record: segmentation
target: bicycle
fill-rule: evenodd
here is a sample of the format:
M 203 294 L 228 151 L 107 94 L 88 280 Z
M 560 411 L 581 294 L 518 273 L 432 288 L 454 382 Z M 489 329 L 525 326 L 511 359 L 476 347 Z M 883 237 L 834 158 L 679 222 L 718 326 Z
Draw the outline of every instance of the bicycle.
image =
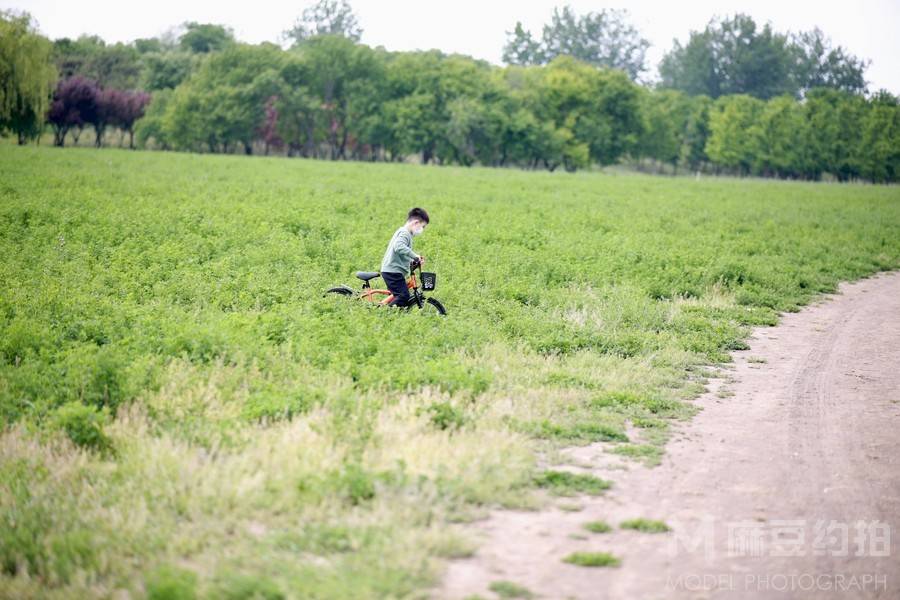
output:
M 426 297 L 425 292 L 434 290 L 436 286 L 436 273 L 421 271 L 421 262 L 417 260 L 410 263 L 410 274 L 407 280 L 407 286 L 410 291 L 410 300 L 407 308 L 416 306 L 420 309 L 436 313 L 443 316 L 448 313 L 440 301 L 431 297 Z M 363 282 L 362 289 L 358 292 L 346 285 L 342 285 L 330 288 L 326 292 L 350 297 L 355 296 L 364 301 L 380 306 L 388 305 L 395 297 L 389 289 L 374 288 L 370 285 L 372 280 L 381 276 L 381 272 L 357 271 L 355 276 Z M 416 269 L 419 273 L 419 277 L 416 276 Z

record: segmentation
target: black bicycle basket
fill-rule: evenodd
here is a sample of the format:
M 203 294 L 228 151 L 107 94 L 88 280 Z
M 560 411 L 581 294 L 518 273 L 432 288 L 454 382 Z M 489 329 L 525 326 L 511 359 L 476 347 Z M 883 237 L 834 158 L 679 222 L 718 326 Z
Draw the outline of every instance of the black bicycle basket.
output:
M 423 290 L 434 290 L 436 286 L 436 274 L 432 272 L 421 272 L 421 281 Z

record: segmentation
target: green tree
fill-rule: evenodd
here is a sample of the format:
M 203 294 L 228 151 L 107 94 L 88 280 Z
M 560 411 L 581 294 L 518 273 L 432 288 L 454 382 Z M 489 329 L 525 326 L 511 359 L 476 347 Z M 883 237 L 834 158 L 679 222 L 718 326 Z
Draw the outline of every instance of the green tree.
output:
M 494 164 L 498 166 L 504 166 L 510 164 L 530 167 L 534 167 L 539 157 L 539 147 L 543 139 L 541 135 L 541 124 L 532 112 L 525 106 L 521 96 L 508 86 L 507 72 L 496 75 L 501 81 L 499 88 L 502 94 L 492 108 L 499 113 L 498 119 L 500 124 L 497 154 Z M 516 68 L 511 66 L 508 70 Z
M 468 166 L 478 162 L 485 165 L 497 165 L 509 159 L 504 150 L 504 141 L 509 124 L 509 114 L 517 108 L 513 99 L 505 88 L 501 79 L 488 67 L 482 63 L 472 63 L 468 65 L 463 64 L 464 68 L 472 68 L 472 76 L 466 77 L 471 86 L 468 90 L 449 101 L 447 106 L 448 120 L 446 127 L 446 135 L 454 162 Z M 465 77 L 463 72 L 456 75 Z
M 183 26 L 185 30 L 179 38 L 178 42 L 181 48 L 186 51 L 201 54 L 225 50 L 236 43 L 233 32 L 230 28 L 215 24 L 202 24 L 195 22 L 186 22 Z
M 815 88 L 830 88 L 858 94 L 865 93 L 867 88 L 864 73 L 870 62 L 856 57 L 840 46 L 834 47 L 831 42 L 819 28 L 806 32 L 802 32 L 792 37 L 792 47 L 796 56 L 796 79 L 802 93 Z
M 507 41 L 503 50 L 503 61 L 508 64 L 515 65 L 526 65 L 543 64 L 545 61 L 543 53 L 543 49 L 540 42 L 534 38 L 531 32 L 523 27 L 521 22 L 517 22 L 512 32 L 507 32 Z
M 749 174 L 755 163 L 758 149 L 756 145 L 757 139 L 752 130 L 753 126 L 757 121 L 764 105 L 760 100 L 745 94 L 720 97 L 710 110 L 710 134 L 704 150 L 712 162 L 718 167 L 723 167 L 743 175 Z
M 317 113 L 319 106 L 316 100 L 304 86 L 290 86 L 278 95 L 276 105 L 278 113 L 277 132 L 287 145 L 289 157 L 299 153 L 305 157 L 314 157 L 317 145 L 321 140 L 317 138 Z
M 320 35 L 309 39 L 295 49 L 305 66 L 306 88 L 320 100 L 321 110 L 317 112 L 320 119 L 319 125 L 325 132 L 329 159 L 346 158 L 350 149 L 365 131 L 366 121 L 379 110 L 385 67 L 376 52 L 367 46 L 358 44 L 345 37 L 337 35 Z
M 440 133 L 439 120 L 436 116 L 438 112 L 437 99 L 433 93 L 417 91 L 408 95 L 388 101 L 383 112 L 393 125 L 391 138 L 387 141 L 387 145 L 392 154 L 400 156 L 415 153 L 421 153 L 423 163 L 428 164 L 435 156 L 435 151 Z
M 622 71 L 613 69 L 600 69 L 592 78 L 593 106 L 587 117 L 575 131 L 576 135 L 589 141 L 591 159 L 601 164 L 612 164 L 618 161 L 623 155 L 634 152 L 643 130 L 643 124 L 640 117 L 639 92 L 640 88 L 629 80 Z
M 352 8 L 346 0 L 319 0 L 316 4 L 304 10 L 301 17 L 297 20 L 292 28 L 284 32 L 283 37 L 296 46 L 311 38 L 323 35 L 334 35 L 341 36 L 358 43 L 362 33 L 362 30 Z
M 164 45 L 162 40 L 159 38 L 142 38 L 134 40 L 132 44 L 139 54 L 143 55 L 150 53 L 161 53 L 168 50 Z
M 83 35 L 76 39 L 62 38 L 53 41 L 53 59 L 58 69 L 60 79 L 68 79 L 76 75 L 81 75 L 96 81 L 97 77 L 92 73 L 88 73 L 88 64 L 94 55 L 102 51 L 106 45 L 103 39 L 98 36 L 91 36 Z
M 668 163 L 676 169 L 681 159 L 684 140 L 691 115 L 691 105 L 689 97 L 679 91 L 671 90 L 650 91 L 642 89 L 640 94 L 643 123 L 643 130 L 636 153 L 641 156 L 651 158 L 662 163 Z
M 703 94 L 715 98 L 731 94 L 747 94 L 764 99 L 787 93 L 792 94 L 798 92 L 793 69 L 794 54 L 785 35 L 774 32 L 768 24 L 759 29 L 751 16 L 738 14 L 731 18 L 711 20 L 703 31 L 692 31 L 686 45 L 676 41 L 673 49 L 664 56 L 659 67 L 662 87 L 678 89 L 692 95 Z
M 191 77 L 175 90 L 163 121 L 166 137 L 176 148 L 199 149 L 204 146 L 211 152 L 229 152 L 240 144 L 246 154 L 252 153 L 253 143 L 265 115 L 265 105 L 268 99 L 282 91 L 281 71 L 283 52 L 273 44 L 248 45 L 236 44 L 223 51 L 211 54 Z
M 422 162 L 427 164 L 437 157 L 439 146 L 445 144 L 443 124 L 447 121 L 445 91 L 442 87 L 442 63 L 446 57 L 438 51 L 398 53 L 392 56 L 387 65 L 387 101 L 384 107 L 385 118 L 392 124 L 389 147 L 394 155 L 421 154 Z
M 713 103 L 712 99 L 705 95 L 689 96 L 688 117 L 685 126 L 680 148 L 680 162 L 692 170 L 697 170 L 709 160 L 704 149 L 709 136 L 709 115 Z
M 163 89 L 155 92 L 152 96 L 144 117 L 137 121 L 135 128 L 135 137 L 140 147 L 148 147 L 151 142 L 162 150 L 169 150 L 173 146 L 170 134 L 165 121 L 167 113 L 174 91 L 170 89 Z
M 199 56 L 190 53 L 177 51 L 165 51 L 163 52 L 149 52 L 142 55 L 141 60 L 142 67 L 140 83 L 143 89 L 148 90 L 173 89 L 189 77 L 199 63 Z
M 596 66 L 623 70 L 634 81 L 646 70 L 645 55 L 649 43 L 628 20 L 628 12 L 624 10 L 606 9 L 579 16 L 568 6 L 554 9 L 550 24 L 544 25 L 541 41 L 537 42 L 519 21 L 512 32 L 508 32 L 508 39 L 504 48 L 503 59 L 506 63 L 525 65 L 550 63 L 557 56 L 569 56 Z
M 563 152 L 567 136 L 571 138 L 571 132 L 559 132 L 548 110 L 541 104 L 538 89 L 544 68 L 536 66 L 525 67 L 512 65 L 506 68 L 503 74 L 505 83 L 514 104 L 504 132 L 503 149 L 507 159 L 530 168 L 542 167 L 556 169 L 563 160 Z
M 514 88 L 521 97 L 524 105 L 538 120 L 543 138 L 539 146 L 541 151 L 539 159 L 551 171 L 561 165 L 569 171 L 589 165 L 591 161 L 609 165 L 635 148 L 642 130 L 638 89 L 622 71 L 611 69 L 599 69 L 570 57 L 558 57 L 545 67 L 533 67 L 510 71 L 514 78 Z
M 766 102 L 750 131 L 755 138 L 755 148 L 754 171 L 764 176 L 795 177 L 803 176 L 817 179 L 821 169 L 817 168 L 816 159 L 809 155 L 810 143 L 810 131 L 803 107 L 792 96 L 780 96 Z
M 0 11 L 0 133 L 7 131 L 15 132 L 19 144 L 23 144 L 39 135 L 43 128 L 46 113 L 50 105 L 50 99 L 56 82 L 57 72 L 51 61 L 52 45 L 47 39 L 38 34 L 30 15 Z
M 541 166 L 554 169 L 563 162 L 564 151 L 572 136 L 571 132 L 557 127 L 554 118 L 542 104 L 537 88 L 542 76 L 543 67 L 532 67 L 508 66 L 503 73 L 505 86 L 509 91 L 510 105 L 507 111 L 508 117 L 502 135 L 501 164 L 511 163 L 534 169 Z M 578 149 L 579 156 L 588 148 Z
M 833 89 L 820 88 L 809 91 L 803 104 L 810 133 L 809 152 L 815 158 L 819 171 L 829 173 L 843 181 L 860 176 L 860 165 L 858 159 L 863 123 L 867 108 L 866 100 L 860 96 Z
M 78 75 L 94 80 L 102 87 L 127 90 L 137 88 L 140 83 L 141 73 L 141 55 L 133 45 L 120 43 L 108 45 L 98 36 L 82 36 L 75 40 L 63 38 L 54 41 L 54 59 L 61 78 L 66 79 Z
M 900 108 L 897 97 L 883 90 L 874 95 L 869 103 L 862 123 L 861 142 L 858 151 L 861 176 L 876 183 L 897 182 L 900 178 Z

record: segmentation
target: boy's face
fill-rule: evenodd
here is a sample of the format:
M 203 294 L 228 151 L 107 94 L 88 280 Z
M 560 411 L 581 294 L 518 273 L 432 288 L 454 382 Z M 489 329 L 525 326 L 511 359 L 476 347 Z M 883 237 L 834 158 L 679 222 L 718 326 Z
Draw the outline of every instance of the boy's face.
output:
M 420 235 L 424 231 L 428 224 L 418 219 L 412 219 L 409 223 L 408 227 L 413 235 Z

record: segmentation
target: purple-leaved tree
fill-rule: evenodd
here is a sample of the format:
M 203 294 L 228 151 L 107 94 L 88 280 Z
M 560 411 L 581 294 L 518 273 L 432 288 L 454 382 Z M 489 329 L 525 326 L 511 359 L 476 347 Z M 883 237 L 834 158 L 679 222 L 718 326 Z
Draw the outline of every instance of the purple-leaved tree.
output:
M 118 127 L 129 134 L 129 148 L 134 150 L 134 123 L 143 116 L 146 108 L 150 101 L 150 94 L 140 91 L 129 91 L 111 90 L 106 97 L 109 124 Z
M 279 115 L 276 103 L 278 100 L 278 96 L 270 96 L 265 104 L 265 114 L 263 122 L 258 131 L 258 133 L 264 142 L 265 146 L 265 154 L 268 155 L 270 148 L 280 149 L 284 146 L 284 142 L 278 133 L 278 121 Z
M 93 123 L 97 117 L 100 89 L 95 81 L 80 76 L 76 76 L 68 79 L 59 81 L 48 112 L 48 119 L 54 131 L 54 145 L 63 146 L 65 142 L 65 138 L 69 131 L 73 131 L 73 136 L 77 137 L 74 130 L 80 131 L 86 124 Z

